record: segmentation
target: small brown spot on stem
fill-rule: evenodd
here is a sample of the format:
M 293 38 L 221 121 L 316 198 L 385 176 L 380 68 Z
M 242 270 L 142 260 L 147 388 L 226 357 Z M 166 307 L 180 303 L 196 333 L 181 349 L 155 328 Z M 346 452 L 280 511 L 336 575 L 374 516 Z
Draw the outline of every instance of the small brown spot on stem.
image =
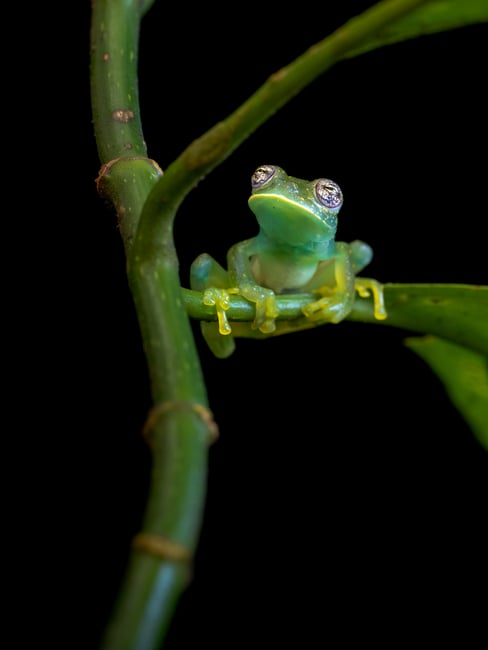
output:
M 133 111 L 129 109 L 117 109 L 112 112 L 112 120 L 127 123 L 131 120 L 134 119 L 135 115 Z
M 103 57 L 103 61 L 108 61 L 110 58 L 110 54 L 108 53 L 104 53 L 102 59 Z

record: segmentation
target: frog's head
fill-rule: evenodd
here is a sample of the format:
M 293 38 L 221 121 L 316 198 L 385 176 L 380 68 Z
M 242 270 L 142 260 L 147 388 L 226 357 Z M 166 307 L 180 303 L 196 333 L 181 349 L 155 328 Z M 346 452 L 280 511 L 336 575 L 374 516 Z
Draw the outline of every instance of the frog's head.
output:
M 249 199 L 249 206 L 254 213 L 261 228 L 273 241 L 295 246 L 306 246 L 322 243 L 335 237 L 337 226 L 337 216 L 343 202 L 342 192 L 334 181 L 322 178 L 309 182 L 289 176 L 280 167 L 271 165 L 260 165 L 251 177 L 252 193 Z

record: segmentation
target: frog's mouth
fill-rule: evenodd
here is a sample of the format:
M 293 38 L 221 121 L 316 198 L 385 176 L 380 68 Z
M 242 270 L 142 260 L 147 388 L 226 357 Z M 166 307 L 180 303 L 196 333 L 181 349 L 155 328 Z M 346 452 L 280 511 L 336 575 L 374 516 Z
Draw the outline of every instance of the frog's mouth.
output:
M 271 193 L 260 193 L 252 195 L 249 199 L 250 208 L 256 216 L 259 224 L 268 235 L 278 241 L 283 240 L 296 245 L 307 244 L 313 241 L 318 241 L 334 237 L 337 226 L 337 213 L 329 212 L 325 208 L 318 213 L 312 210 L 309 204 Z

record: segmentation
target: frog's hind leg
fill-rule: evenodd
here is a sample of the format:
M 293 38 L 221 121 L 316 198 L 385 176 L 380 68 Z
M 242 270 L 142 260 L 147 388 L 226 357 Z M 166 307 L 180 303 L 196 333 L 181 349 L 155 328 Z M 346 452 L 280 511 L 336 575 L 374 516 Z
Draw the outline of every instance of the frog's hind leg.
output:
M 374 315 L 377 320 L 383 320 L 387 318 L 387 314 L 384 303 L 383 285 L 376 280 L 368 278 L 355 277 L 355 291 L 362 297 L 367 297 L 373 294 L 374 306 Z M 368 265 L 373 256 L 372 247 L 358 239 L 350 243 L 351 259 L 352 270 L 354 274 L 360 272 L 364 267 Z
M 372 248 L 367 244 L 360 240 L 355 240 L 350 243 L 350 256 L 352 269 L 352 273 L 356 274 L 366 267 L 370 262 L 372 260 L 373 254 Z
M 235 344 L 234 337 L 230 335 L 223 336 L 220 331 L 218 322 L 212 321 L 201 321 L 200 326 L 203 336 L 209 348 L 216 357 L 221 359 L 229 357 L 235 351 Z
M 227 271 L 213 258 L 207 254 L 202 254 L 191 264 L 190 275 L 190 286 L 194 290 L 203 292 L 203 304 L 211 306 L 215 306 L 218 322 L 218 328 L 221 335 L 230 335 L 231 329 L 227 319 L 226 312 L 230 306 L 229 287 L 229 276 Z
M 229 274 L 214 258 L 207 254 L 202 254 L 191 264 L 190 275 L 190 285 L 193 290 L 203 292 L 202 302 L 206 305 L 215 306 L 218 321 L 201 321 L 201 327 L 202 333 L 211 351 L 219 358 L 226 358 L 234 351 L 235 345 L 226 313 L 230 306 L 229 287 Z
M 198 256 L 193 262 L 190 269 L 190 285 L 193 290 L 202 292 L 211 287 L 225 288 L 229 287 L 229 276 L 227 271 L 212 257 L 205 253 Z

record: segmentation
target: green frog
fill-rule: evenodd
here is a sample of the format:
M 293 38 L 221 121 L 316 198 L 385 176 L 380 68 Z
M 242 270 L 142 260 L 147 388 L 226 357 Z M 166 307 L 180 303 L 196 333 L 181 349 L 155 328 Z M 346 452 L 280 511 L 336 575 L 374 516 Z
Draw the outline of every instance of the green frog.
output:
M 301 309 L 306 319 L 316 324 L 340 322 L 351 312 L 356 292 L 362 297 L 373 295 L 375 318 L 384 320 L 387 316 L 384 304 L 382 285 L 377 280 L 355 277 L 371 260 L 373 254 L 370 246 L 359 240 L 348 243 L 335 241 L 339 212 L 343 203 L 343 194 L 337 183 L 326 178 L 307 181 L 290 176 L 281 167 L 266 164 L 258 167 L 252 175 L 249 205 L 259 224 L 259 231 L 256 236 L 236 244 L 228 250 L 226 270 L 208 254 L 202 254 L 193 262 L 190 272 L 191 289 L 203 292 L 203 304 L 216 306 L 217 322 L 202 322 L 202 329 L 205 339 L 216 356 L 228 357 L 234 349 L 233 330 L 226 313 L 230 305 L 230 295 L 239 295 L 255 305 L 255 321 L 247 327 L 269 337 L 276 333 L 279 314 L 276 297 L 283 294 L 313 294 L 313 299 Z M 241 322 L 239 336 L 243 336 Z

